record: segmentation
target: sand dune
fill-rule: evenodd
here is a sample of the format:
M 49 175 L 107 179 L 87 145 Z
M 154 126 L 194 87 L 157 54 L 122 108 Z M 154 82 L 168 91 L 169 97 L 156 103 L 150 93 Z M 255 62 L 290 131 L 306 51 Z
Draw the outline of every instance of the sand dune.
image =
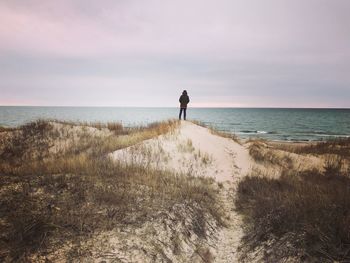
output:
M 239 262 L 238 249 L 243 233 L 243 222 L 241 217 L 234 209 L 233 200 L 237 183 L 241 178 L 249 173 L 254 163 L 245 147 L 231 139 L 222 137 L 214 134 L 207 128 L 202 127 L 187 121 L 182 121 L 178 130 L 171 134 L 162 135 L 157 138 L 145 141 L 137 145 L 116 151 L 110 155 L 115 160 L 123 163 L 144 165 L 148 165 L 153 168 L 158 169 L 170 170 L 174 172 L 197 176 L 210 177 L 223 184 L 220 194 L 220 198 L 226 215 L 226 223 L 227 227 L 220 228 L 215 238 L 211 252 L 214 257 L 214 262 Z
M 211 133 L 209 129 L 199 126 L 188 121 L 182 121 L 179 129 L 173 133 L 160 136 L 157 138 L 145 141 L 137 145 L 116 151 L 110 155 L 112 158 L 118 161 L 129 163 L 131 162 L 143 165 L 149 165 L 157 169 L 165 169 L 172 170 L 176 172 L 198 176 L 213 177 L 217 182 L 233 181 L 247 174 L 251 168 L 252 162 L 247 149 L 243 146 L 231 139 L 222 137 Z

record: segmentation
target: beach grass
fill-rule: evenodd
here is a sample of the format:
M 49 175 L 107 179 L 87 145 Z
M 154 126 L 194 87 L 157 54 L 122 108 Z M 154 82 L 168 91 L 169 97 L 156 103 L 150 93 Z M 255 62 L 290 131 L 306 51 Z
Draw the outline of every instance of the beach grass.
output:
M 112 151 L 129 146 L 162 134 L 174 132 L 179 123 L 175 121 L 170 121 L 155 123 L 146 127 L 124 128 L 119 124 L 88 124 L 44 121 L 40 120 L 22 126 L 3 142 L 0 149 L 0 208 L 0 260 L 11 261 L 31 261 L 35 255 L 46 255 L 68 244 L 70 260 L 76 260 L 90 252 L 81 245 L 82 241 L 92 237 L 97 233 L 127 226 L 136 228 L 161 216 L 166 215 L 179 204 L 184 205 L 187 213 L 177 213 L 175 220 L 182 222 L 189 214 L 193 214 L 192 223 L 188 229 L 204 240 L 207 234 L 206 215 L 214 219 L 218 224 L 222 224 L 222 211 L 218 202 L 216 184 L 210 179 L 181 175 L 175 175 L 170 172 L 160 171 L 134 165 L 120 165 L 112 161 L 107 155 Z M 71 126 L 78 127 L 75 131 Z
M 341 138 L 336 138 L 324 141 L 297 144 L 289 143 L 285 143 L 275 144 L 274 147 L 282 150 L 287 151 L 298 154 L 302 154 L 323 155 L 332 154 L 340 156 L 344 158 L 350 158 L 350 138 L 343 138 L 339 137 Z
M 322 142 L 319 142 L 315 144 L 304 145 L 303 147 L 299 147 L 295 149 L 295 152 L 299 154 L 313 154 L 317 155 L 326 154 L 332 154 L 340 156 L 346 158 L 350 158 L 350 138 L 337 138 L 335 139 L 334 139 Z
M 6 132 L 15 130 L 16 128 L 7 127 L 1 126 L 0 127 L 0 134 L 2 132 Z
M 274 150 L 268 147 L 267 148 L 266 142 L 265 142 L 261 140 L 251 140 L 250 139 L 248 148 L 250 156 L 253 158 L 255 162 L 264 164 L 265 165 L 277 165 L 284 168 L 291 169 L 293 166 L 293 161 L 289 155 L 288 154 L 288 153 L 281 155 L 282 154 L 277 154 Z
M 299 171 L 292 169 L 284 169 L 279 178 L 272 178 L 256 172 L 242 180 L 238 186 L 237 197 L 234 201 L 238 211 L 244 215 L 245 225 L 245 234 L 242 245 L 243 257 L 251 252 L 263 247 L 265 252 L 265 262 L 278 262 L 289 259 L 296 259 L 307 262 L 348 262 L 350 258 L 350 170 L 342 167 L 343 162 L 337 157 L 326 160 L 324 169 L 316 170 Z

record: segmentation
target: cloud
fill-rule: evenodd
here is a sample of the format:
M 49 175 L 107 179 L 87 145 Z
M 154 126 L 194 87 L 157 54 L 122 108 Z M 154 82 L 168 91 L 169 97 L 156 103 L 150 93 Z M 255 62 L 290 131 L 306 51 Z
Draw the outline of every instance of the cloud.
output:
M 17 100 L 22 103 L 27 98 L 29 104 L 33 103 L 49 105 L 113 105 L 156 106 L 177 105 L 177 95 L 185 87 L 194 95 L 194 105 L 301 106 L 326 105 L 336 107 L 350 107 L 349 101 L 350 35 L 350 18 L 347 13 L 350 7 L 350 2 L 346 0 L 264 0 L 219 0 L 186 0 L 173 1 L 149 0 L 94 1 L 80 0 L 73 1 L 5 0 L 0 3 L 0 76 L 1 104 Z M 71 94 L 67 100 L 63 94 Z M 237 96 L 241 102 L 237 103 Z

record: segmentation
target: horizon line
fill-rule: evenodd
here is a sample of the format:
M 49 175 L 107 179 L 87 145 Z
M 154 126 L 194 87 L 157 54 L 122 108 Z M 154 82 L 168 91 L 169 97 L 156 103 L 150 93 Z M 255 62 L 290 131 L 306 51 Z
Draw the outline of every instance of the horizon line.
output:
M 197 109 L 350 109 L 350 107 L 301 107 L 271 106 L 229 106 L 217 107 L 209 106 L 205 107 L 201 106 L 200 107 L 196 106 L 192 107 L 188 107 L 188 108 Z M 65 105 L 0 105 L 0 107 L 56 107 L 65 108 L 63 107 L 70 108 L 174 108 L 178 109 L 180 107 L 172 106 L 95 106 L 97 105 L 91 106 L 86 106 L 79 105 L 81 106 Z

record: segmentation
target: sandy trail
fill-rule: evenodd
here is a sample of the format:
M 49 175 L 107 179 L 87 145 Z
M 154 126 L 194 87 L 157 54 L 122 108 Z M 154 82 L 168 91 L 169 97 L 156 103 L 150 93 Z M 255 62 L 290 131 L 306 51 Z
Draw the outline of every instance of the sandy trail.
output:
M 239 180 L 250 172 L 253 163 L 246 148 L 233 140 L 213 134 L 210 130 L 187 121 L 182 121 L 180 127 L 176 131 L 171 134 L 162 135 L 157 138 L 145 141 L 138 145 L 119 150 L 110 155 L 115 160 L 130 163 L 137 163 L 141 165 L 149 165 L 155 168 L 175 171 L 181 173 L 198 176 L 212 177 L 218 182 L 224 183 L 220 193 L 221 202 L 227 216 L 227 227 L 223 227 L 218 233 L 214 252 L 215 262 L 238 262 L 238 257 L 237 250 L 243 233 L 242 228 L 242 220 L 239 214 L 235 212 L 233 203 L 236 187 Z

